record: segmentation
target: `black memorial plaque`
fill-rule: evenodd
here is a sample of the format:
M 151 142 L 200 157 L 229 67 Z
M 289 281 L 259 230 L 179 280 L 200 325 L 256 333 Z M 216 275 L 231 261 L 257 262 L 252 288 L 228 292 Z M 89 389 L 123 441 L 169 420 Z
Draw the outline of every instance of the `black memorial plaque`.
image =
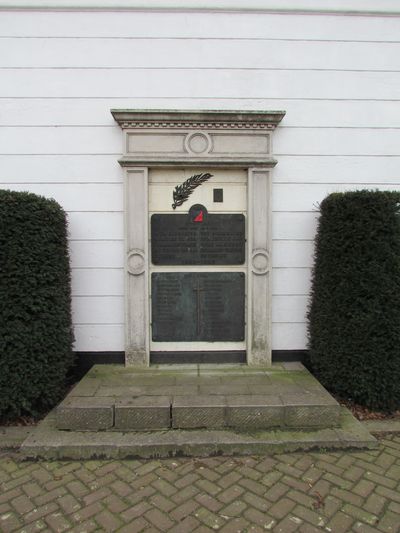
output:
M 241 214 L 209 214 L 200 221 L 194 221 L 186 214 L 154 214 L 151 218 L 151 249 L 152 263 L 156 265 L 232 265 L 245 264 L 245 217 Z
M 190 272 L 180 273 L 152 273 L 152 341 L 239 341 L 244 340 L 244 311 L 245 277 L 244 273 L 230 272 L 202 273 Z

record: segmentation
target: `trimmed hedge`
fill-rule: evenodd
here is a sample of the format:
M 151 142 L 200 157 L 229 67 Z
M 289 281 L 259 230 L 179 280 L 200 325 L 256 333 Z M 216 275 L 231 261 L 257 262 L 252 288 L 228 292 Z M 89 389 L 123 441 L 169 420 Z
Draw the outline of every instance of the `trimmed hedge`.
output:
M 23 415 L 36 415 L 50 408 L 60 400 L 65 392 L 66 376 L 73 362 L 70 291 L 70 276 L 66 216 L 61 207 L 54 201 L 33 194 L 0 190 L 0 417 L 9 419 Z
M 309 353 L 312 369 L 320 380 L 328 389 L 367 407 L 391 411 L 400 407 L 400 192 L 361 191 L 331 194 L 320 204 L 320 216 L 316 239 L 315 261 L 313 272 L 311 299 L 308 313 L 309 323 Z

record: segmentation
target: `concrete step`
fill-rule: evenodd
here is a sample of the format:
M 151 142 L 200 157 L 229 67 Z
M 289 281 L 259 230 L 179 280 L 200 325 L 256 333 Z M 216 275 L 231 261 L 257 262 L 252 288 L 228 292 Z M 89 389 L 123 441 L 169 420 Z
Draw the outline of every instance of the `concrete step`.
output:
M 301 364 L 281 364 L 266 368 L 251 368 L 244 365 L 201 365 L 152 367 L 144 369 L 128 368 L 116 365 L 96 366 L 78 383 L 56 410 L 56 427 L 62 430 L 93 431 L 99 430 L 128 431 L 195 429 L 256 429 L 289 428 L 297 429 L 338 427 L 340 407 L 334 399 Z
M 379 443 L 346 409 L 341 408 L 340 425 L 336 428 L 297 430 L 282 429 L 237 431 L 229 428 L 216 430 L 196 429 L 177 429 L 173 431 L 138 431 L 134 432 L 118 431 L 63 431 L 56 428 L 54 412 L 48 415 L 32 432 L 23 443 L 20 450 L 21 456 L 27 459 L 64 460 L 80 460 L 106 458 L 114 459 L 133 458 L 155 458 L 181 456 L 246 455 L 261 455 L 292 452 L 303 450 L 357 448 L 376 448 Z

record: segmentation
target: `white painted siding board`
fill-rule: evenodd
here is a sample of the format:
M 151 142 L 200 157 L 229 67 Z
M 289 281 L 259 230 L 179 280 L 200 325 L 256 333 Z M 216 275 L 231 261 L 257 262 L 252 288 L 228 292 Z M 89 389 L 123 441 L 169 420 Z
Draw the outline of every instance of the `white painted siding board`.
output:
M 0 67 L 43 67 L 135 68 L 184 68 L 233 68 L 290 69 L 303 70 L 307 69 L 338 70 L 400 70 L 400 43 L 385 43 L 318 41 L 262 41 L 231 39 L 226 40 L 170 39 L 135 39 L 125 40 L 119 39 L 112 41 L 104 39 L 45 39 L 3 38 L 1 44 L 9 53 L 0 56 Z
M 75 338 L 74 349 L 77 351 L 124 351 L 124 325 L 103 325 L 89 325 L 75 326 L 74 329 Z
M 305 323 L 294 323 L 290 324 L 276 323 L 272 325 L 272 350 L 301 350 L 307 348 L 307 327 Z
M 392 184 L 400 183 L 400 156 L 295 156 L 279 155 L 279 161 L 272 174 L 273 182 L 278 183 L 315 183 Z M 123 173 L 115 155 L 90 155 L 86 154 L 74 155 L 16 155 L 0 155 L 0 184 L 26 183 L 85 182 L 109 182 L 122 183 Z
M 290 156 L 280 155 L 278 165 L 274 168 L 273 175 L 274 182 L 309 183 L 330 183 L 339 184 L 343 183 L 366 184 L 377 184 L 382 183 L 393 184 L 400 183 L 400 156 L 385 157 L 369 156 Z
M 123 268 L 124 262 L 124 245 L 122 240 L 120 241 L 71 241 L 70 246 L 71 268 Z
M 120 166 L 115 155 L 90 155 L 86 154 L 78 155 L 0 155 L 0 183 L 52 183 L 57 182 L 65 183 L 106 182 L 123 183 L 123 171 Z
M 275 183 L 273 186 L 273 211 L 306 211 L 315 213 L 318 208 L 318 204 L 329 194 L 335 192 L 341 192 L 355 190 L 359 190 L 363 186 L 351 184 L 287 184 Z M 400 190 L 400 184 L 392 184 L 389 186 L 378 184 L 373 189 L 382 190 Z
M 28 191 L 49 198 L 55 199 L 67 211 L 114 211 L 123 212 L 123 187 L 121 183 L 111 184 L 94 183 L 86 184 L 76 183 L 72 184 L 62 183 L 50 183 L 46 184 L 36 183 L 32 183 L 28 185 L 19 183 L 5 183 L 0 186 L 18 191 Z
M 272 219 L 272 231 L 273 239 L 306 240 L 314 239 L 318 220 L 318 212 L 274 212 Z
M 110 108 L 285 109 L 288 113 L 274 135 L 274 152 L 279 162 L 273 173 L 273 349 L 301 349 L 306 347 L 305 317 L 313 256 L 313 240 L 318 215 L 314 206 L 330 192 L 363 188 L 400 189 L 400 158 L 398 154 L 400 119 L 400 72 L 367 72 L 371 70 L 399 70 L 400 18 L 381 17 L 211 13 L 148 13 L 0 12 L 0 36 L 15 35 L 16 39 L 0 39 L 0 48 L 8 52 L 0 57 L 0 65 L 18 68 L 2 69 L 0 125 L 13 126 L 0 129 L 0 153 L 16 155 L 0 155 L 0 186 L 55 197 L 69 212 L 75 321 L 87 325 L 76 325 L 76 349 L 83 351 L 124 350 L 123 303 L 122 171 L 117 162 L 122 150 L 122 134 L 110 114 Z M 60 37 L 60 39 L 26 39 L 22 36 Z M 68 69 L 31 68 L 72 66 Z M 363 72 L 345 72 L 349 69 L 367 70 Z
M 400 137 L 400 129 L 363 129 L 355 128 L 347 129 L 331 128 L 327 129 L 317 128 L 294 128 L 282 127 L 276 131 L 274 139 L 274 152 L 278 157 L 280 154 L 311 155 L 397 155 Z M 0 127 L 0 149 L 2 154 L 16 154 L 20 152 L 28 154 L 115 154 L 116 159 L 122 150 L 121 133 L 119 126 L 94 128 L 86 127 L 24 127 Z
M 327 129 L 317 128 L 286 128 L 282 127 L 277 129 L 274 135 L 273 143 L 275 155 L 285 154 L 330 155 L 398 155 L 398 150 L 400 139 L 400 129 L 359 129 L 355 128 L 347 129 L 331 128 Z
M 388 101 L 309 100 L 305 99 L 294 100 L 274 99 L 228 99 L 218 98 L 206 99 L 186 97 L 184 99 L 175 97 L 154 99 L 136 98 L 73 98 L 67 96 L 54 99 L 40 98 L 3 98 L 1 102 L 0 125 L 17 126 L 115 126 L 116 124 L 110 112 L 111 108 L 148 108 L 159 109 L 168 108 L 207 109 L 211 105 L 217 109 L 242 109 L 255 110 L 282 109 L 287 111 L 280 127 L 328 127 L 375 128 L 400 127 L 400 106 Z
M 308 300 L 308 296 L 302 295 L 293 295 L 289 296 L 284 295 L 280 296 L 274 296 L 272 299 L 272 323 L 304 323 L 306 320 L 306 315 Z
M 6 36 L 103 37 L 127 38 L 144 37 L 181 37 L 214 38 L 218 39 L 235 37 L 265 39 L 301 39 L 381 41 L 399 41 L 399 19 L 395 17 L 371 17 L 338 15 L 334 16 L 322 15 L 247 13 L 203 13 L 109 12 L 2 12 L 0 19 L 0 35 Z
M 61 97 L 67 95 L 71 97 L 168 97 L 184 97 L 188 95 L 197 98 L 243 97 L 260 98 L 377 99 L 400 99 L 400 72 L 290 71 L 275 71 L 273 75 L 269 71 L 251 70 L 188 70 L 182 69 L 150 70 L 112 70 L 112 77 L 107 71 L 100 69 L 64 69 L 60 70 L 52 69 L 3 69 L 2 74 L 2 82 L 0 86 L 0 97 Z
M 307 295 L 311 287 L 311 268 L 274 268 L 272 272 L 272 292 L 273 296 L 278 295 Z
M 86 269 L 74 268 L 72 271 L 72 279 L 71 288 L 73 296 L 124 296 L 124 276 L 123 269 L 114 268 L 102 269 L 90 268 Z
M 312 267 L 313 263 L 313 250 L 314 246 L 312 241 L 281 241 L 275 240 L 273 243 L 272 262 L 274 267 L 283 267 L 287 268 L 294 267 Z
M 0 149 L 2 154 L 16 154 L 20 153 L 33 154 L 113 154 L 117 157 L 122 151 L 122 143 L 120 126 L 116 125 L 109 127 L 97 127 L 96 129 L 85 127 L 0 127 Z
M 87 324 L 96 324 L 100 325 L 109 324 L 124 324 L 124 300 L 123 296 L 101 296 L 97 297 L 91 296 L 81 296 L 83 297 L 74 296 L 72 299 L 72 312 L 74 323 L 78 325 Z
M 72 212 L 68 214 L 69 230 L 71 237 L 75 240 L 121 240 L 123 233 L 123 212 L 104 212 Z

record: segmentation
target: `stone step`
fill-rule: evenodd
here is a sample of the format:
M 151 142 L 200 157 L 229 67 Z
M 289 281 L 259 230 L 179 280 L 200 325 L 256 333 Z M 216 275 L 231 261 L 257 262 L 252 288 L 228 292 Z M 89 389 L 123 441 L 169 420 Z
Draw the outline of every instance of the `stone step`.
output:
M 135 432 L 119 431 L 63 431 L 56 428 L 54 412 L 50 413 L 32 432 L 21 446 L 21 456 L 27 459 L 64 460 L 82 460 L 103 458 L 118 459 L 188 456 L 241 455 L 262 455 L 293 452 L 301 450 L 357 448 L 375 448 L 380 444 L 346 409 L 342 407 L 339 426 L 334 428 L 318 428 L 303 430 L 283 429 L 240 431 L 227 428 L 222 430 L 186 429 L 171 431 L 139 431 Z
M 90 431 L 98 430 L 135 431 L 171 429 L 222 429 L 227 428 L 248 430 L 280 428 L 293 429 L 326 428 L 339 426 L 340 406 L 324 389 L 312 392 L 291 392 L 278 395 L 245 394 L 239 395 L 225 395 L 221 394 L 209 395 L 150 395 L 135 397 L 68 396 L 56 410 L 56 427 L 61 430 Z

